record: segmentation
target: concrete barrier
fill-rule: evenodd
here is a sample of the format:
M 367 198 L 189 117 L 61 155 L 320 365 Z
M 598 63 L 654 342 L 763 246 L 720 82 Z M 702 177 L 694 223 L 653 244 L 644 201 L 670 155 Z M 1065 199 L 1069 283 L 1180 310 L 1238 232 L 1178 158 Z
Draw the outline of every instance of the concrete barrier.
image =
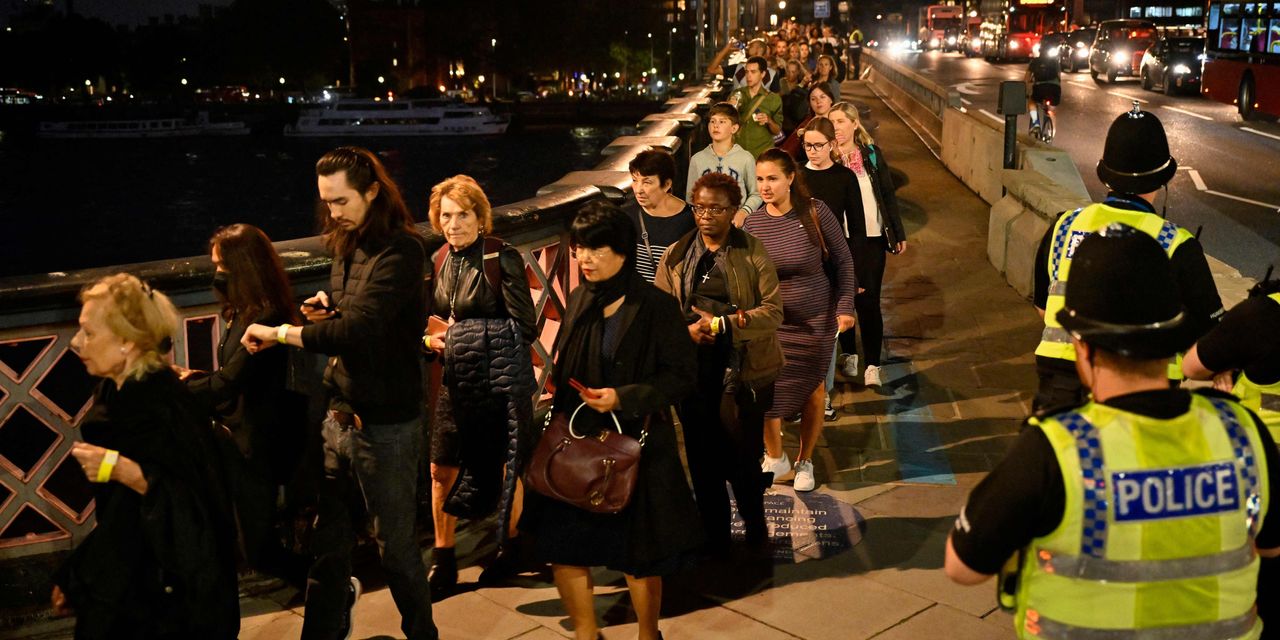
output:
M 1003 169 L 1003 130 L 993 124 L 956 109 L 949 109 L 943 114 L 941 160 L 947 168 L 971 189 L 988 203 L 996 203 L 1003 195 L 1002 173 Z
M 1035 256 L 1041 240 L 1061 212 L 1090 204 L 1089 198 L 1081 196 L 1064 187 L 1051 178 L 1033 170 L 1004 170 L 1001 175 L 1006 194 L 991 209 L 988 234 L 988 256 L 993 266 L 1004 275 L 1006 280 L 1021 296 L 1030 297 L 1033 289 Z

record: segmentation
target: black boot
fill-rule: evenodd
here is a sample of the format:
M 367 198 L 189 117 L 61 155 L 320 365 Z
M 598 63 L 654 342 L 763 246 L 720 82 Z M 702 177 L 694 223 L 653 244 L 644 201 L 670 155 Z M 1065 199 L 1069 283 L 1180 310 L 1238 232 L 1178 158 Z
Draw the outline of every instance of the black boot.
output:
M 479 577 L 479 582 L 483 584 L 493 584 L 509 578 L 521 572 L 528 563 L 527 545 L 523 544 L 524 536 L 509 539 L 506 545 L 502 546 L 488 566 L 484 569 Z
M 439 601 L 452 595 L 456 591 L 458 575 L 455 548 L 451 547 L 443 548 L 437 547 L 432 549 L 432 565 L 428 580 L 432 601 Z

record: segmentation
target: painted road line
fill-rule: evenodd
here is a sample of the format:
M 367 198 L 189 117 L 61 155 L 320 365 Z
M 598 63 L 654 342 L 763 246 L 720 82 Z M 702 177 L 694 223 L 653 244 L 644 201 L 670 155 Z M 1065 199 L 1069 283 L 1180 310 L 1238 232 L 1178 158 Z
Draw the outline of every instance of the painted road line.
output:
M 969 100 L 964 98 L 960 98 L 961 103 L 965 105 L 970 105 L 973 103 Z
M 1116 91 L 1108 91 L 1107 93 L 1130 100 L 1136 101 L 1140 103 L 1147 103 L 1150 101 L 1140 98 Z
M 1250 199 L 1221 192 L 1213 190 L 1206 190 L 1205 193 L 1222 197 L 1249 204 L 1255 205 L 1273 210 L 1280 210 L 1280 206 L 1270 203 Z
M 985 109 L 979 109 L 979 112 L 997 122 L 1004 124 L 1004 119 L 990 112 Z
M 1263 132 L 1252 128 L 1247 127 L 1243 127 L 1239 130 L 1278 140 L 1280 140 L 1280 136 Z
M 1187 172 L 1197 190 L 1213 195 L 1274 210 L 1280 210 L 1280 206 L 1270 203 L 1255 200 L 1214 190 L 1208 188 L 1207 185 L 1198 171 L 1194 169 L 1188 168 Z
M 1206 184 L 1198 171 L 1193 169 L 1188 168 L 1188 174 L 1197 190 L 1202 191 L 1207 191 L 1208 189 Z
M 1069 83 L 1077 87 L 1083 88 L 1089 90 L 1097 90 L 1097 87 L 1092 85 L 1079 82 L 1075 82 L 1073 81 Z
M 1161 107 L 1172 111 L 1204 120 L 1209 121 L 1213 121 L 1213 118 L 1200 114 L 1166 105 L 1161 105 Z

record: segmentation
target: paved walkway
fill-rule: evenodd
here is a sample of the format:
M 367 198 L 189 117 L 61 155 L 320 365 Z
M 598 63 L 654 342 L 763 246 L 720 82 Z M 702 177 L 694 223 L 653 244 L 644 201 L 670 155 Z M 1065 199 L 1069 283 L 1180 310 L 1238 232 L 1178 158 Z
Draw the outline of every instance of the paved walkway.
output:
M 1002 457 L 1027 410 L 1035 378 L 1030 354 L 1038 338 L 1037 315 L 988 264 L 984 250 L 989 207 L 944 169 L 912 132 L 860 83 L 846 82 L 843 95 L 868 103 L 879 126 L 876 136 L 894 167 L 910 177 L 899 193 L 910 240 L 908 252 L 890 260 L 884 291 L 888 356 L 885 387 L 879 393 L 856 384 L 840 384 L 835 396 L 841 418 L 828 426 L 815 460 L 819 491 L 794 507 L 821 516 L 832 505 L 842 508 L 850 529 L 825 532 L 843 542 L 833 545 L 792 533 L 793 554 L 766 570 L 714 565 L 668 581 L 662 628 L 667 639 L 700 638 L 902 639 L 940 636 L 958 639 L 1013 638 L 1011 619 L 997 610 L 992 583 L 970 589 L 953 585 L 941 571 L 945 537 L 970 488 Z M 549 639 L 571 637 L 554 587 L 533 577 L 515 585 L 471 590 L 436 604 L 434 611 L 443 639 Z M 300 602 L 276 603 L 295 594 L 282 592 L 273 599 L 243 600 L 243 639 L 298 638 L 302 613 Z M 608 640 L 636 637 L 621 574 L 598 572 L 596 606 Z M 381 588 L 365 595 L 356 610 L 355 638 L 403 637 L 389 592 Z M 493 543 L 463 534 L 459 554 L 474 558 Z M 786 485 L 779 485 L 769 504 L 788 506 L 794 495 Z M 463 582 L 475 582 L 478 567 L 462 571 Z M 794 448 L 794 428 L 787 428 L 789 447 Z

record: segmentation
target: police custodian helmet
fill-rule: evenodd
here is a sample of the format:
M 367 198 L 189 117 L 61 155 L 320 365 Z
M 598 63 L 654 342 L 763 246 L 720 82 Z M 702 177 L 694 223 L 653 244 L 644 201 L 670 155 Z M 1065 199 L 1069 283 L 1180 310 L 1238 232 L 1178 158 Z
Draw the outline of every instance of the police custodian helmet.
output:
M 1167 358 L 1190 347 L 1196 338 L 1186 314 L 1168 257 L 1156 240 L 1131 226 L 1115 223 L 1083 238 L 1073 257 L 1064 308 L 1056 316 L 1060 324 L 1077 339 L 1092 346 L 1133 359 L 1148 360 Z
M 1099 179 L 1114 191 L 1131 194 L 1145 194 L 1155 191 L 1172 179 L 1177 169 L 1177 162 L 1170 154 L 1166 133 L 1160 121 L 1154 114 L 1141 110 L 1135 100 L 1132 110 L 1118 117 L 1109 128 L 1105 143 L 1103 155 L 1096 168 Z

